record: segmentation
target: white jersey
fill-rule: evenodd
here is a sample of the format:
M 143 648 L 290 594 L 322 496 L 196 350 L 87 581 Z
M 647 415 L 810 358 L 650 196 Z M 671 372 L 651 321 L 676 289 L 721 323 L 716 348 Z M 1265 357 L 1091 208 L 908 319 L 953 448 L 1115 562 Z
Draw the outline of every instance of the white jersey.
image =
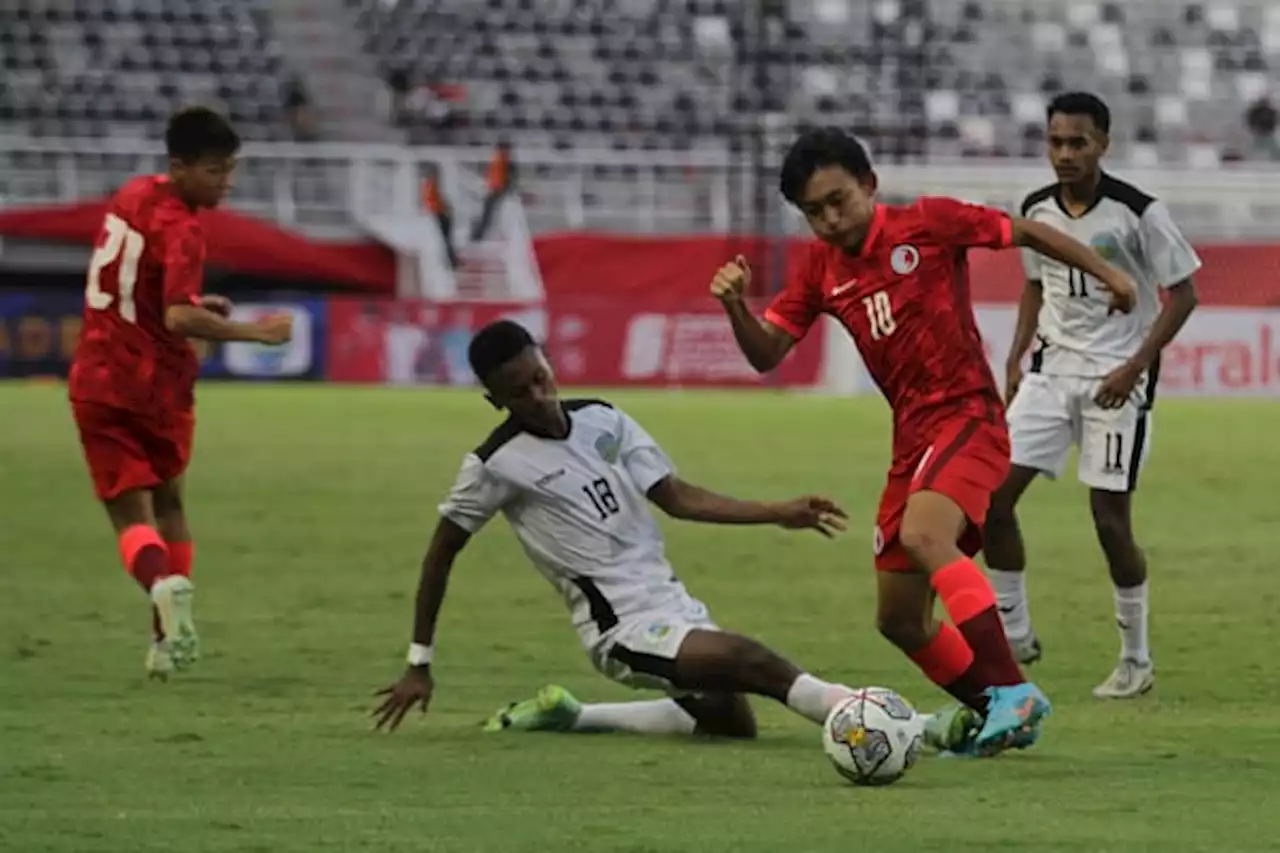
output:
M 600 400 L 575 400 L 562 403 L 571 428 L 563 441 L 527 433 L 510 420 L 499 426 L 477 450 L 467 454 L 448 498 L 439 508 L 441 515 L 473 534 L 501 510 L 533 564 L 562 594 L 585 644 L 617 626 L 621 616 L 682 606 L 689 596 L 665 557 L 663 537 L 645 496 L 654 485 L 675 472 L 671 460 L 641 426 L 625 413 Z
M 1132 277 L 1137 287 L 1136 307 L 1131 314 L 1108 314 L 1109 293 L 1086 274 L 1028 249 L 1022 250 L 1026 279 L 1042 283 L 1044 297 L 1037 324 L 1037 340 L 1032 353 L 1031 370 L 1052 375 L 1102 377 L 1137 353 L 1161 310 L 1159 291 L 1185 281 L 1202 266 L 1199 257 L 1174 223 L 1166 205 L 1133 186 L 1104 173 L 1096 203 L 1077 218 L 1069 215 L 1062 204 L 1057 183 L 1029 194 L 1022 205 L 1022 217 L 1050 225 L 1076 238 Z M 1154 387 L 1157 369 L 1151 370 L 1149 379 Z

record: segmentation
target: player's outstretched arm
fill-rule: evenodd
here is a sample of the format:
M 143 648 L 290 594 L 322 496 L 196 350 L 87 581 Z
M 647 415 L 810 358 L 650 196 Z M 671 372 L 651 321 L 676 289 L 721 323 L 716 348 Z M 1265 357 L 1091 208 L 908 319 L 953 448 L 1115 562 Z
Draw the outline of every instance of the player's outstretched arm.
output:
M 453 565 L 457 556 L 469 541 L 470 534 L 456 523 L 446 518 L 439 522 L 424 558 L 416 598 L 413 636 L 405 672 L 396 683 L 374 694 L 386 697 L 372 713 L 376 720 L 375 728 L 394 731 L 408 712 L 417 704 L 426 712 L 433 692 L 431 668 L 434 634 Z
M 1014 245 L 1025 247 L 1089 274 L 1112 293 L 1112 309 L 1129 314 L 1136 302 L 1136 287 L 1128 274 L 1110 264 L 1094 251 L 1066 233 L 1046 224 L 1022 218 L 1013 218 L 1012 223 L 1012 236 Z
M 738 345 L 752 367 L 760 373 L 769 372 L 779 365 L 795 344 L 795 338 L 779 327 L 755 315 L 745 301 L 744 294 L 751 278 L 750 268 L 744 256 L 738 255 L 733 262 L 724 265 L 717 271 L 710 288 L 712 295 L 720 301 L 729 317 Z
M 791 529 L 813 529 L 829 537 L 845 528 L 846 512 L 832 500 L 819 496 L 807 496 L 784 502 L 745 501 L 721 495 L 684 481 L 674 474 L 656 483 L 647 493 L 650 500 L 672 518 L 683 520 L 721 524 L 774 524 Z
M 185 337 L 213 341 L 244 341 L 275 345 L 287 343 L 291 339 L 292 329 L 292 316 L 287 314 L 275 315 L 252 322 L 234 321 L 221 314 L 218 310 L 195 304 L 176 304 L 166 308 L 165 325 L 170 331 Z

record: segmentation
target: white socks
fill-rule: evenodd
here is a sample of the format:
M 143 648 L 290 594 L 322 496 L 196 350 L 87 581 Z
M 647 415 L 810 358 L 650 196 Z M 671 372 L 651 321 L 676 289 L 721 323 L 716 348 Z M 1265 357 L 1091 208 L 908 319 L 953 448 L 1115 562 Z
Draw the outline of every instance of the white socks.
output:
M 1140 586 L 1115 589 L 1116 619 L 1122 640 L 1121 658 L 1143 665 L 1149 664 L 1151 660 L 1148 635 L 1149 609 L 1148 583 L 1144 581 Z
M 618 703 L 599 703 L 582 705 L 580 713 L 571 730 L 577 732 L 605 732 L 614 731 L 644 734 L 693 734 L 696 725 L 695 720 L 672 699 Z
M 1008 571 L 988 568 L 988 575 L 996 595 L 999 614 L 1007 636 L 1014 641 L 1023 639 L 1031 633 L 1031 626 L 1025 580 L 1025 572 Z
M 696 721 L 672 699 L 646 701 L 584 704 L 572 728 L 573 732 L 622 732 L 669 735 L 694 733 Z M 795 712 L 821 726 L 834 706 L 855 692 L 847 686 L 829 683 L 807 674 L 800 674 L 790 688 L 786 700 L 786 705 Z
M 823 724 L 830 711 L 842 700 L 854 693 L 852 689 L 843 685 L 829 683 L 807 674 L 800 674 L 789 689 L 786 699 L 786 705 L 795 712 L 820 725 Z

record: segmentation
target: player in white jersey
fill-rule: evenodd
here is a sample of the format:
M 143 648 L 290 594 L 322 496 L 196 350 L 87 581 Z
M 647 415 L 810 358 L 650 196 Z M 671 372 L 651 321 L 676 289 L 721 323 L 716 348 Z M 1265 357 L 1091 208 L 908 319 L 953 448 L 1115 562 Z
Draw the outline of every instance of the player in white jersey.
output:
M 596 669 L 622 685 L 663 690 L 670 698 L 645 702 L 582 704 L 560 686 L 544 687 L 535 698 L 500 709 L 486 724 L 486 730 L 626 731 L 665 734 L 698 732 L 733 737 L 754 737 L 757 725 L 744 693 L 773 698 L 818 724 L 851 689 L 815 678 L 752 639 L 718 629 L 707 610 L 674 575 L 649 501 L 674 518 L 724 524 L 773 524 L 792 529 L 811 529 L 829 535 L 844 528 L 845 513 L 828 498 L 809 496 L 782 503 L 743 501 L 716 494 L 681 480 L 666 454 L 639 424 L 620 410 L 598 400 L 560 400 L 551 368 L 527 330 L 511 320 L 501 320 L 480 330 L 470 343 L 469 360 L 491 403 L 510 415 L 476 451 L 466 455 L 424 561 L 407 670 L 374 713 L 379 725 L 394 729 L 410 708 L 431 700 L 434 629 L 453 561 L 472 535 L 497 513 L 504 514 L 531 562 L 563 595 L 582 643 Z M 972 712 L 956 711 L 921 718 L 931 744 L 944 750 L 958 745 L 975 722 Z
M 1024 580 L 1025 552 L 1014 509 L 1021 495 L 1039 473 L 1054 479 L 1063 472 L 1072 443 L 1079 445 L 1078 478 L 1090 488 L 1090 508 L 1115 589 L 1116 617 L 1121 636 L 1120 662 L 1093 692 L 1098 699 L 1141 696 L 1155 684 L 1148 638 L 1148 593 L 1146 560 L 1132 532 L 1131 501 L 1151 443 L 1151 418 L 1161 353 L 1185 323 L 1198 301 L 1191 277 L 1202 264 L 1160 200 L 1102 171 L 1099 162 L 1107 147 L 1111 113 L 1100 99 L 1084 92 L 1059 95 L 1048 108 L 1048 149 L 1059 182 L 1031 193 L 1023 203 L 1022 216 L 1051 224 L 1087 244 L 1131 276 L 1137 285 L 1137 304 L 1131 315 L 1112 314 L 1108 309 L 1109 295 L 1084 273 L 1032 252 L 1025 255 L 1026 282 L 1006 372 L 1013 469 L 993 499 L 985 527 L 985 554 L 1007 634 L 1022 663 L 1040 658 L 1040 643 L 1030 623 Z M 1030 368 L 1024 376 L 1021 362 L 1030 348 Z

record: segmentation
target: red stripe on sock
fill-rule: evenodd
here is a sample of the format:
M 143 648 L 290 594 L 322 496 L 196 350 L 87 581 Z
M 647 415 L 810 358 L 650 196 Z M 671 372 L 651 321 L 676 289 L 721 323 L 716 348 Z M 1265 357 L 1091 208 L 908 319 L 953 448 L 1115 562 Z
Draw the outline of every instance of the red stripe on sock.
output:
M 973 560 L 966 557 L 949 564 L 934 574 L 931 581 L 933 587 L 943 602 L 944 606 L 956 625 L 960 625 L 990 608 L 995 608 L 997 603 L 995 594 L 989 580 Z
M 193 564 L 195 547 L 193 541 L 176 541 L 167 543 L 169 554 L 170 567 L 173 573 L 189 577 L 191 573 Z
M 997 601 L 990 581 L 971 559 L 963 558 L 946 566 L 933 575 L 932 584 L 956 627 L 974 654 L 974 676 L 989 686 L 1001 686 L 1021 683 L 1024 679 L 1011 650 L 997 611 Z
M 946 687 L 961 678 L 973 662 L 974 654 L 961 634 L 950 624 L 942 623 L 939 631 L 929 644 L 909 655 L 929 679 L 939 686 Z
M 170 573 L 167 547 L 157 531 L 148 525 L 139 524 L 128 527 L 119 536 L 119 550 L 122 561 L 126 569 L 145 590 L 149 590 L 156 581 Z

